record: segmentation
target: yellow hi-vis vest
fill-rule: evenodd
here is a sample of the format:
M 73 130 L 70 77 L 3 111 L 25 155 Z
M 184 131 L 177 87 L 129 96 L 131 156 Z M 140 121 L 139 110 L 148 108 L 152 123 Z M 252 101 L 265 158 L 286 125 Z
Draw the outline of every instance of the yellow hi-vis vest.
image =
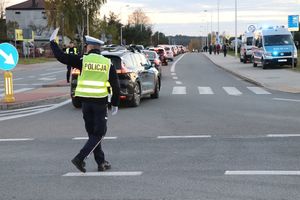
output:
M 78 78 L 77 85 L 75 92 L 75 96 L 79 97 L 96 98 L 102 98 L 107 97 L 109 93 L 107 88 L 111 86 L 110 85 L 108 81 L 109 79 L 109 74 L 111 63 L 110 59 L 108 59 L 101 55 L 92 53 L 91 54 L 83 56 L 83 62 L 81 74 Z

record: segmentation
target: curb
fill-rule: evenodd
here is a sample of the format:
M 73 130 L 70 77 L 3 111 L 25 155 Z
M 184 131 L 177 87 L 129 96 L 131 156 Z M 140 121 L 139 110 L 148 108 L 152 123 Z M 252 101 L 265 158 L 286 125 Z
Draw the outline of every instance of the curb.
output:
M 17 109 L 34 106 L 46 104 L 53 103 L 58 103 L 62 101 L 66 100 L 70 98 L 69 94 L 64 95 L 58 96 L 43 98 L 45 99 L 40 99 L 33 101 L 28 101 L 20 103 L 0 103 L 0 110 L 4 110 Z
M 240 78 L 248 82 L 258 86 L 265 87 L 267 86 L 265 86 L 259 82 L 255 80 L 242 75 L 234 71 L 228 69 L 216 63 L 206 55 L 207 54 L 201 53 L 207 58 L 214 64 L 220 68 Z

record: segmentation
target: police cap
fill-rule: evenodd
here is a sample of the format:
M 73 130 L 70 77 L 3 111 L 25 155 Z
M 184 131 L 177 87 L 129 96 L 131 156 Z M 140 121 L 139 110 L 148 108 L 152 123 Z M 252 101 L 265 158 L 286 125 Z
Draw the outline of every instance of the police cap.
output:
M 103 41 L 93 37 L 89 36 L 86 35 L 85 38 L 85 43 L 88 45 L 99 45 L 100 46 L 104 44 L 104 42 Z

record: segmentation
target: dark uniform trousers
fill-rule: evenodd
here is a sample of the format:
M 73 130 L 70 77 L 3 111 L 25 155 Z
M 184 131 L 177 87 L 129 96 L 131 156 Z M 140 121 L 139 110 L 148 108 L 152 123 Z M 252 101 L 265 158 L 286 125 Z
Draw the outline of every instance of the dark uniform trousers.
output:
M 89 139 L 76 157 L 80 159 L 80 160 L 84 160 L 93 150 L 95 160 L 97 163 L 99 165 L 105 161 L 105 158 L 103 150 L 102 152 L 101 141 L 102 137 L 104 137 L 106 133 L 107 129 L 107 105 L 105 104 L 100 104 L 96 102 L 84 102 L 83 100 L 82 105 L 82 109 L 85 126 Z

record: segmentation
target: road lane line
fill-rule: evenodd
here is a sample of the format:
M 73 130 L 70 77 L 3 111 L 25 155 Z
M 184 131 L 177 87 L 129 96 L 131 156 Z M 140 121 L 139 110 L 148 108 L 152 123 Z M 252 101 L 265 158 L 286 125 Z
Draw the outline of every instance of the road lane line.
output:
M 173 80 L 178 80 L 178 77 L 175 76 L 171 78 L 175 79 Z
M 186 87 L 182 86 L 178 87 L 177 85 L 177 87 L 173 87 L 173 89 L 172 94 L 177 95 L 181 95 L 181 94 L 185 95 L 186 93 Z
M 39 75 L 41 76 L 46 76 L 55 74 L 64 72 L 67 70 L 61 70 L 59 71 L 53 72 L 42 74 Z
M 56 109 L 70 103 L 71 101 L 71 99 L 69 99 L 65 101 L 60 103 L 56 104 L 53 106 L 49 108 L 42 109 L 38 111 L 26 114 L 23 114 L 11 116 L 0 118 L 0 121 L 3 121 L 17 118 L 29 116 L 43 113 L 49 111 Z
M 183 139 L 198 138 L 211 138 L 211 135 L 190 135 L 188 136 L 157 136 L 157 139 Z
M 210 87 L 198 87 L 199 93 L 200 94 L 210 94 L 208 95 L 213 94 L 214 94 L 214 93 Z
M 276 98 L 273 98 L 273 100 L 282 101 L 296 102 L 300 102 L 300 100 L 292 99 Z
M 268 171 L 227 171 L 226 170 L 225 175 L 255 175 L 253 176 L 262 175 L 279 175 L 283 176 L 286 175 L 290 175 L 299 176 L 300 175 L 300 171 L 281 171 L 275 170 L 272 170 Z
M 271 94 L 271 93 L 267 91 L 260 87 L 247 87 L 249 90 L 256 94 L 261 95 L 267 95 Z
M 237 89 L 238 88 L 233 87 L 223 87 L 224 90 L 230 95 L 235 96 L 239 96 L 243 94 Z
M 120 171 L 118 172 L 89 172 L 85 173 L 75 172 L 75 173 L 73 172 L 67 173 L 62 176 L 66 177 L 89 177 L 106 176 L 140 176 L 144 173 L 141 171 L 130 171 L 126 172 L 124 171 Z
M 170 70 L 173 74 L 175 72 L 175 68 L 177 63 L 186 55 L 184 54 L 176 60 L 172 65 Z
M 171 73 L 172 76 L 176 76 L 176 73 Z
M 74 137 L 76 138 L 72 138 L 72 140 L 86 140 L 89 138 L 87 137 Z M 104 137 L 104 140 L 113 140 L 117 139 L 117 137 Z
M 0 139 L 0 142 L 7 142 L 22 141 L 31 141 L 35 139 L 33 138 L 9 138 L 5 139 Z
M 180 81 L 176 81 L 177 86 L 178 85 L 182 85 L 183 83 Z
M 14 79 L 12 80 L 14 81 L 23 80 L 25 78 L 16 78 Z
M 293 137 L 300 137 L 300 134 L 268 134 L 267 137 L 278 138 Z

